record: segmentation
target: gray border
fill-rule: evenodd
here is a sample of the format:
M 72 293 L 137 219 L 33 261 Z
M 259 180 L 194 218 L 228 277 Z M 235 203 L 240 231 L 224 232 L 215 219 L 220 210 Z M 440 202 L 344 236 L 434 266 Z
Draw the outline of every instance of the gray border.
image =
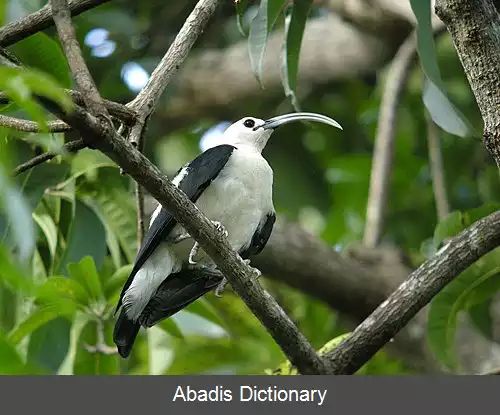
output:
M 38 377 L 4 376 L 0 378 L 0 392 L 2 413 L 44 413 L 69 415 L 78 414 L 129 414 L 140 415 L 177 413 L 188 414 L 218 414 L 227 412 L 249 414 L 276 414 L 278 410 L 290 414 L 330 413 L 335 414 L 372 414 L 396 415 L 449 414 L 473 414 L 477 411 L 484 411 L 491 407 L 493 412 L 499 401 L 500 378 L 493 376 L 463 376 L 451 377 L 395 376 L 391 377 L 365 376 L 196 376 L 129 376 L 101 377 L 79 376 L 42 376 Z M 328 389 L 324 403 L 320 406 L 315 402 L 304 403 L 272 402 L 239 402 L 238 391 L 241 384 L 264 388 L 275 386 L 281 389 Z M 185 388 L 206 389 L 222 388 L 234 391 L 230 402 L 197 402 L 171 401 L 179 385 Z

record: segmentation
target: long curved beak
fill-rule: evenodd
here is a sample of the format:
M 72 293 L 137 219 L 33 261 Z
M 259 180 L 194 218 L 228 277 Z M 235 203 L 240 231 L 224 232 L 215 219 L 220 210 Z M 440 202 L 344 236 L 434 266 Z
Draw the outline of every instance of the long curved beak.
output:
M 302 112 L 296 112 L 277 116 L 270 119 L 266 120 L 264 124 L 254 127 L 254 131 L 259 128 L 270 129 L 274 129 L 282 125 L 297 121 L 310 121 L 327 124 L 342 130 L 342 128 L 340 124 L 334 120 L 324 115 L 314 113 Z

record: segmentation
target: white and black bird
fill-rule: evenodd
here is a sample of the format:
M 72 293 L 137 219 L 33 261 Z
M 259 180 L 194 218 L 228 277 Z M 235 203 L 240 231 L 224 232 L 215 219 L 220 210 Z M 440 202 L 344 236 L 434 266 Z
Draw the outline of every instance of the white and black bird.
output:
M 340 125 L 329 117 L 312 113 L 293 113 L 275 117 L 265 121 L 257 118 L 246 117 L 231 125 L 223 134 L 219 145 L 208 149 L 180 169 L 172 181 L 226 236 L 231 246 L 248 263 L 250 257 L 262 251 L 270 236 L 276 217 L 272 199 L 273 171 L 261 154 L 274 130 L 283 124 L 303 120 L 325 123 L 341 129 Z M 227 282 L 219 278 L 209 278 L 192 270 L 214 267 L 213 261 L 198 246 L 171 214 L 159 204 L 152 216 L 149 229 L 139 251 L 132 271 L 123 288 L 116 310 L 120 312 L 114 331 L 114 341 L 122 358 L 129 355 L 140 327 L 150 327 L 162 320 L 171 316 L 217 286 L 222 287 Z

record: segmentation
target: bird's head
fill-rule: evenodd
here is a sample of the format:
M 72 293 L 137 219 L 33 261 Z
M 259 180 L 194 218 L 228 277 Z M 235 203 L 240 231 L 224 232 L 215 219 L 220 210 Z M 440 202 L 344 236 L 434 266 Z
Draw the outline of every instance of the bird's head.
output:
M 314 113 L 297 112 L 288 114 L 280 115 L 266 120 L 250 117 L 243 118 L 229 126 L 224 133 L 223 138 L 224 143 L 233 145 L 238 148 L 242 147 L 261 152 L 275 129 L 282 125 L 297 121 L 312 121 L 327 124 L 342 129 L 339 123 L 332 119 L 326 116 Z

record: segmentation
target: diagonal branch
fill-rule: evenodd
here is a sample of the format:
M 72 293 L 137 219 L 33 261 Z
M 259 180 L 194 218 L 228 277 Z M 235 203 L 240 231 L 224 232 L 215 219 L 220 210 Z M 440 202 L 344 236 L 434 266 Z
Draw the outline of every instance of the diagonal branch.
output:
M 213 14 L 218 4 L 218 0 L 200 0 L 186 20 L 173 42 L 159 64 L 153 72 L 148 82 L 133 101 L 128 105 L 138 112 L 138 119 L 136 124 L 132 129 L 130 133 L 130 141 L 135 145 L 141 147 L 139 143 L 145 127 L 147 120 L 153 111 L 156 104 L 166 87 L 170 82 L 181 66 L 195 42 L 203 31 L 210 18 Z
M 353 374 L 379 350 L 386 344 L 442 289 L 462 272 L 484 255 L 500 245 L 500 212 L 496 212 L 480 220 L 453 238 L 431 258 L 410 274 L 409 278 L 392 294 L 367 318 L 353 331 L 351 335 L 334 350 L 326 355 L 335 374 Z
M 272 297 L 256 280 L 251 269 L 231 247 L 226 238 L 219 234 L 214 226 L 177 187 L 170 182 L 152 163 L 129 142 L 121 138 L 116 131 L 78 107 L 70 114 L 66 114 L 55 104 L 44 98 L 39 98 L 46 108 L 77 130 L 83 136 L 93 136 L 92 140 L 97 148 L 113 160 L 167 209 L 172 213 L 174 217 L 211 257 L 237 293 L 270 333 L 292 363 L 303 374 L 329 374 L 329 367 L 317 354 L 305 337 Z
M 54 23 L 51 10 L 50 3 L 48 3 L 43 7 L 37 11 L 24 17 L 18 21 L 12 22 L 0 29 L 0 47 L 6 47 L 20 41 L 25 38 L 38 32 L 51 27 Z M 88 10 L 110 1 L 111 0 L 69 0 L 69 6 L 72 16 L 78 15 Z
M 57 156 L 66 152 L 76 152 L 86 147 L 85 141 L 81 139 L 77 140 L 71 141 L 63 145 L 60 151 L 52 151 L 46 152 L 16 167 L 13 171 L 13 176 L 16 176 L 36 166 L 52 159 Z
M 104 117 L 109 119 L 109 115 L 82 55 L 81 49 L 76 37 L 76 35 L 71 18 L 71 13 L 68 4 L 68 0 L 51 0 L 51 4 L 53 17 L 61 43 L 67 59 L 73 77 L 82 95 L 84 101 L 91 114 L 100 117 Z

